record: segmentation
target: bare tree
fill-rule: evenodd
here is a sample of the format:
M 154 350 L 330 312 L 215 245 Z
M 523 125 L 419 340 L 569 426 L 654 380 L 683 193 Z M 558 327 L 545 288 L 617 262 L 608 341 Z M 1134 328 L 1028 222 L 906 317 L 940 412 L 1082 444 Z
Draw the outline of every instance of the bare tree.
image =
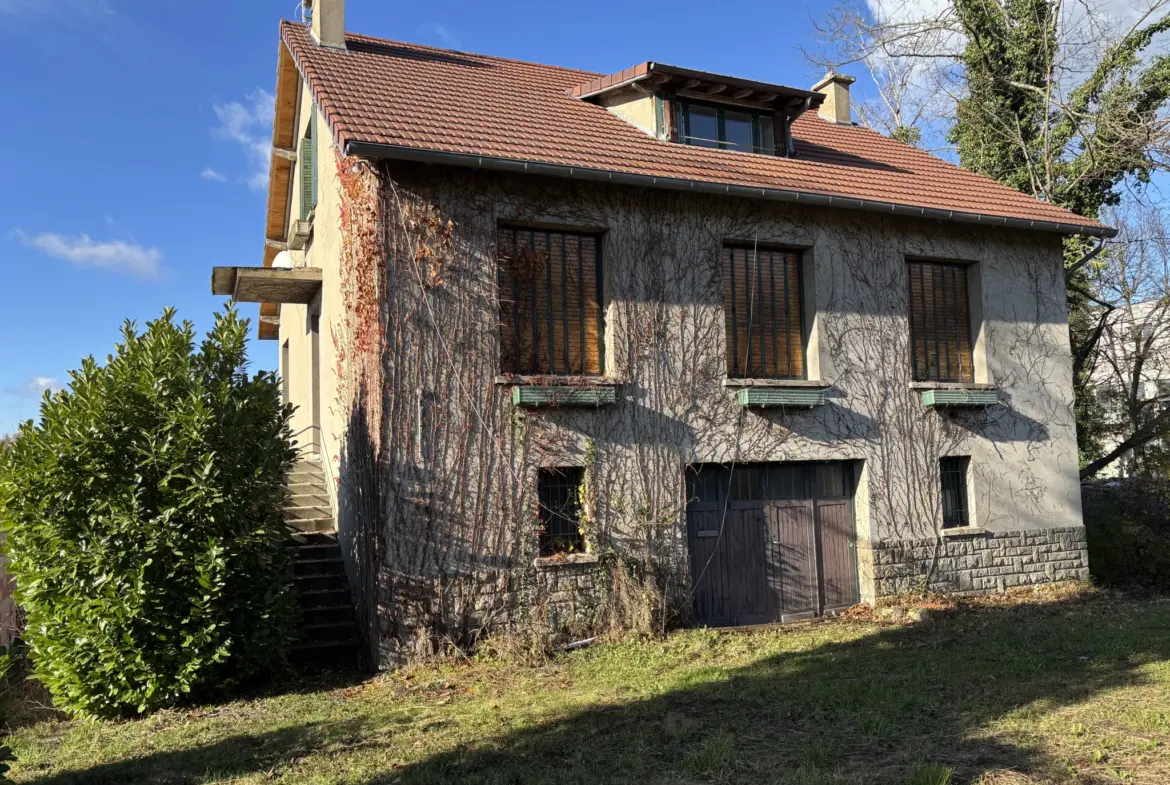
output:
M 1167 215 L 1150 205 L 1136 204 L 1125 210 L 1112 211 L 1109 218 L 1120 230 L 1119 238 L 1095 266 L 1093 275 L 1102 299 L 1098 309 L 1102 335 L 1089 359 L 1088 373 L 1106 413 L 1107 448 L 1102 455 L 1084 468 L 1087 477 L 1118 460 L 1128 475 L 1165 474 L 1170 468 L 1170 445 L 1164 437 L 1170 428 L 1170 235 L 1167 231 Z
M 1152 174 L 1167 168 L 1170 145 L 1170 56 L 1164 53 L 1170 25 L 1170 0 L 1149 0 L 1133 8 L 1105 0 L 1014 0 L 847 0 L 816 25 L 823 48 L 809 60 L 822 68 L 864 63 L 873 77 L 880 100 L 862 104 L 861 117 L 868 125 L 923 147 L 956 156 L 961 164 L 1016 189 L 1092 218 L 1145 193 Z M 1097 252 L 1086 239 L 1072 238 L 1066 244 L 1070 323 L 1076 382 L 1078 422 L 1086 477 L 1155 439 L 1170 426 L 1162 417 L 1104 421 L 1106 402 L 1098 401 L 1089 377 L 1090 363 L 1113 320 L 1111 292 L 1100 292 L 1086 264 Z M 1121 421 L 1134 426 L 1128 434 L 1116 434 Z M 1150 317 L 1170 316 L 1158 308 Z M 1115 446 L 1102 451 L 1102 438 Z

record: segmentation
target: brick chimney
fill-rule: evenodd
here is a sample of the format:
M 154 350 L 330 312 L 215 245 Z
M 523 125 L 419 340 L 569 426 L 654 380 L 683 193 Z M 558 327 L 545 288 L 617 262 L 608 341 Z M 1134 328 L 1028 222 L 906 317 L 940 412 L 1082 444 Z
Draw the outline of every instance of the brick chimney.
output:
M 338 49 L 345 49 L 345 0 L 305 0 L 311 9 L 311 30 L 314 37 L 322 46 Z
M 821 105 L 818 111 L 820 117 L 830 122 L 845 125 L 853 125 L 850 103 L 850 86 L 857 80 L 834 71 L 830 71 L 816 84 L 812 87 L 813 91 L 824 94 L 827 98 Z

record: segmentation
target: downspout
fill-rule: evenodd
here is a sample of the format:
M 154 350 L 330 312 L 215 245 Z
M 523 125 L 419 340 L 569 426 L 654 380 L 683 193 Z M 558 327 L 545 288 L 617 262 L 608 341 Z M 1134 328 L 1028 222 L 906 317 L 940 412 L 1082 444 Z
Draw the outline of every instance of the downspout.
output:
M 1098 238 L 1097 245 L 1089 251 L 1084 254 L 1080 260 L 1065 269 L 1065 274 L 1066 282 L 1079 270 L 1094 259 L 1104 250 L 1107 238 L 1102 236 Z

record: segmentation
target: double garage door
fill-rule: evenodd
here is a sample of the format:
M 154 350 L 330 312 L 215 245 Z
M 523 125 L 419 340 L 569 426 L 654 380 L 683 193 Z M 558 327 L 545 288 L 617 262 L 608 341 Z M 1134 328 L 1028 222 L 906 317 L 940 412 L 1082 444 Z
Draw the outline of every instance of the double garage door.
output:
M 853 464 L 848 462 L 704 465 L 689 474 L 687 515 L 694 611 L 698 623 L 710 626 L 737 626 L 808 618 L 849 607 L 859 601 L 853 509 L 855 482 Z

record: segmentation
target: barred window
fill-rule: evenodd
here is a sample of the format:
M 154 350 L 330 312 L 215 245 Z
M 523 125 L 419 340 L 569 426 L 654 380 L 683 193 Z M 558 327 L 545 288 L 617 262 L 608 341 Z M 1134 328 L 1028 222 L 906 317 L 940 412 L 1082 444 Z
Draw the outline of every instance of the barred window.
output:
M 584 551 L 584 539 L 581 531 L 579 490 L 583 480 L 583 469 L 579 467 L 538 470 L 538 482 L 539 512 L 541 525 L 540 540 L 540 552 L 543 557 L 563 553 Z
M 729 246 L 722 249 L 722 266 L 726 337 L 727 374 L 730 378 L 793 379 L 804 377 L 804 368 L 801 300 L 800 255 L 796 251 L 758 250 L 746 247 Z
M 909 314 L 913 379 L 919 381 L 969 383 L 974 382 L 968 309 L 967 269 L 962 265 L 927 262 L 912 262 L 908 264 L 909 294 Z
M 947 457 L 941 459 L 940 464 L 942 495 L 943 529 L 965 527 L 970 524 L 969 516 L 967 488 L 970 457 Z
M 601 307 L 601 254 L 599 236 L 589 234 L 504 227 L 499 230 L 498 265 L 500 303 L 501 365 L 504 373 L 543 375 L 600 375 L 603 369 Z

